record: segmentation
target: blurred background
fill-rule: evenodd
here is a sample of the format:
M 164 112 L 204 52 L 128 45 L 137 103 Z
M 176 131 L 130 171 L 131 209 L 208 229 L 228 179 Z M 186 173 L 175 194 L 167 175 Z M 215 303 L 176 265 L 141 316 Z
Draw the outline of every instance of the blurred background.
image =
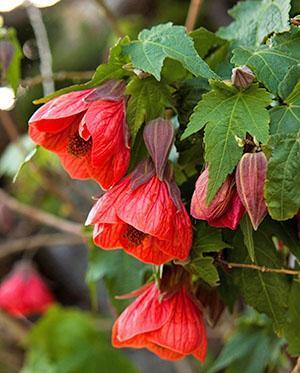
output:
M 270 372 L 289 372 L 290 362 L 281 352 L 283 342 L 274 336 L 268 319 L 249 309 L 237 319 L 235 308 L 232 315 L 225 312 L 216 327 L 209 329 L 210 349 L 206 367 L 200 367 L 194 359 L 188 359 L 174 363 L 160 360 L 146 351 L 113 351 L 110 347 L 110 331 L 114 316 L 124 307 L 124 301 L 116 301 L 110 294 L 120 294 L 138 287 L 147 269 L 121 254 L 90 252 L 89 257 L 91 264 L 86 278 L 88 252 L 77 233 L 93 203 L 92 196 L 97 197 L 100 191 L 94 182 L 71 180 L 60 166 L 56 156 L 41 149 L 34 151 L 34 146 L 26 134 L 28 119 L 36 108 L 31 101 L 67 85 L 88 80 L 97 66 L 106 60 L 109 50 L 121 33 L 135 38 L 142 28 L 169 21 L 178 24 L 184 24 L 189 5 L 189 0 L 106 0 L 107 9 L 101 0 L 0 0 L 1 33 L 9 32 L 12 42 L 18 40 L 19 48 L 9 84 L 3 79 L 0 90 L 0 280 L 5 277 L 19 260 L 31 260 L 51 290 L 60 306 L 55 306 L 44 318 L 16 319 L 0 311 L 0 372 L 62 372 L 143 372 L 172 373 L 207 372 L 212 363 L 221 352 L 222 357 L 214 371 L 245 372 L 261 372 L 245 363 L 250 353 L 253 361 L 264 358 L 261 352 L 268 348 Z M 203 26 L 212 31 L 231 22 L 227 12 L 236 2 L 232 0 L 208 0 L 203 2 L 196 26 Z M 23 165 L 15 182 L 13 180 L 23 159 L 33 151 L 32 161 Z M 2 65 L 9 51 L 0 45 L 0 58 Z M 246 343 L 242 333 L 252 332 L 251 346 Z M 243 351 L 235 357 L 232 352 L 244 344 Z M 22 71 L 18 71 L 18 60 Z M 41 74 L 49 78 L 42 80 Z M 236 324 L 235 334 L 231 331 Z M 10 28 L 17 30 L 15 35 Z M 38 215 L 42 210 L 45 215 Z

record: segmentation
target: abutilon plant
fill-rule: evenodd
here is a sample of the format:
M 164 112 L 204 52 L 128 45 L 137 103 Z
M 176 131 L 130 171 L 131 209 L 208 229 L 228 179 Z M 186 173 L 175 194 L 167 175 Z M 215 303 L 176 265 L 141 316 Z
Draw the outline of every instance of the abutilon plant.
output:
M 188 257 L 192 242 L 192 229 L 190 219 L 180 196 L 180 192 L 173 178 L 171 166 L 168 162 L 169 151 L 173 143 L 174 132 L 171 121 L 160 119 L 148 122 L 144 130 L 144 140 L 150 155 L 148 159 L 141 161 L 133 171 L 99 199 L 92 209 L 86 221 L 86 225 L 94 224 L 93 236 L 95 244 L 103 249 L 109 250 L 122 248 L 129 254 L 144 262 L 159 265 L 174 259 L 184 260 Z
M 116 321 L 113 327 L 112 338 L 112 345 L 118 348 L 126 347 L 141 348 L 146 348 L 163 359 L 172 360 L 180 360 L 188 355 L 192 355 L 203 363 L 205 361 L 207 349 L 207 339 L 205 326 L 200 305 L 191 293 L 189 279 L 184 278 L 186 274 L 182 269 L 177 270 L 171 269 L 167 274 L 163 276 L 161 285 L 155 282 L 151 282 L 142 288 L 130 294 L 133 296 L 139 295 L 135 301 L 122 313 Z
M 64 168 L 73 179 L 94 179 L 105 189 L 109 188 L 120 180 L 124 175 L 128 167 L 130 159 L 129 134 L 126 119 L 126 100 L 124 96 L 125 82 L 112 80 L 96 88 L 67 93 L 51 100 L 38 109 L 29 120 L 29 135 L 33 141 L 58 155 Z
M 20 317 L 26 317 L 43 313 L 55 302 L 55 298 L 52 292 L 40 275 L 34 268 L 30 262 L 22 261 L 15 265 L 15 267 L 0 284 L 0 308 L 13 316 Z

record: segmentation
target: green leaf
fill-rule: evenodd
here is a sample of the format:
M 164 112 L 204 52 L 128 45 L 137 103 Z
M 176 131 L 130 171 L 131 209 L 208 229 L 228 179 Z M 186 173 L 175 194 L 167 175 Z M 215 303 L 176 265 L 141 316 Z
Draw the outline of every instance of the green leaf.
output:
M 213 263 L 214 261 L 213 257 L 208 256 L 204 257 L 200 256 L 193 260 L 190 264 L 192 271 L 196 276 L 204 281 L 208 284 L 213 287 L 219 285 L 219 281 L 220 281 L 218 272 L 216 268 Z
M 135 373 L 137 370 L 120 351 L 114 350 L 107 338 L 101 331 L 97 330 L 94 324 L 94 320 L 86 313 L 70 309 L 64 309 L 57 306 L 51 308 L 44 317 L 34 324 L 28 336 L 27 343 L 28 348 L 24 370 L 24 372 L 29 373 L 49 372 L 50 373 L 79 373 L 85 371 L 91 373 L 98 373 L 100 367 L 102 372 L 114 372 Z
M 200 76 L 206 78 L 219 78 L 198 55 L 194 47 L 192 39 L 188 36 L 184 27 L 182 26 L 175 26 L 170 22 L 168 23 L 153 27 L 149 30 L 144 30 L 138 35 L 138 39 L 123 47 L 124 53 L 129 55 L 135 68 L 140 69 L 153 75 L 158 81 L 160 78 L 161 72 L 165 58 L 168 57 L 180 62 L 185 68 L 196 76 Z
M 290 68 L 282 81 L 279 85 L 279 89 L 278 90 L 279 96 L 283 99 L 287 98 L 290 95 L 294 88 L 297 83 L 299 82 L 300 78 L 300 63 L 297 65 L 295 65 Z
M 208 373 L 218 372 L 226 368 L 226 372 L 237 373 L 241 372 L 254 373 L 265 373 L 268 363 L 278 359 L 281 355 L 281 349 L 283 342 L 276 337 L 272 330 L 270 320 L 264 315 L 259 314 L 251 309 L 246 309 L 246 313 L 237 320 L 234 334 L 229 338 L 220 354 L 215 361 L 213 365 L 209 370 Z
M 298 259 L 300 264 L 300 243 L 298 239 L 298 234 L 296 226 L 292 220 L 283 222 L 276 221 L 267 217 L 265 218 L 264 231 L 271 237 L 275 237 L 279 239 L 283 242 L 285 246 L 287 246 L 294 256 Z
M 161 82 L 160 83 L 152 77 L 144 79 L 140 79 L 136 77 L 131 80 L 127 86 L 126 90 L 126 94 L 130 96 L 127 107 L 127 121 L 130 129 L 132 145 L 135 141 L 135 139 L 138 132 L 143 123 L 161 116 L 163 116 L 165 109 L 172 106 L 171 101 L 171 91 L 169 86 Z
M 251 222 L 247 213 L 246 213 L 240 223 L 240 227 L 243 234 L 244 239 L 244 243 L 248 251 L 249 256 L 251 259 L 253 263 L 255 259 L 255 251 L 253 239 L 253 230 Z
M 46 102 L 58 96 L 74 91 L 82 90 L 92 88 L 100 85 L 106 81 L 110 79 L 120 79 L 131 74 L 122 67 L 129 61 L 126 57 L 122 55 L 122 47 L 130 42 L 129 37 L 125 37 L 119 40 L 117 44 L 110 50 L 110 54 L 108 63 L 99 65 L 94 74 L 91 80 L 87 82 L 82 84 L 78 84 L 63 88 L 43 98 L 34 101 L 34 104 L 41 104 Z
M 212 69 L 215 69 L 219 64 L 223 62 L 227 54 L 228 50 L 229 43 L 225 40 L 219 37 L 214 33 L 209 31 L 202 27 L 191 32 L 190 35 L 194 42 L 194 46 L 200 57 L 204 59 Z
M 249 0 L 247 1 L 240 2 L 229 11 L 229 13 L 235 20 L 229 26 L 220 28 L 217 34 L 222 37 L 229 40 L 235 40 L 242 45 L 253 46 L 261 44 L 268 35 L 275 32 L 280 33 L 289 30 L 289 22 L 290 0 L 266 0 L 258 1 Z
M 286 320 L 286 313 L 288 300 L 289 286 L 286 275 L 274 273 L 264 273 L 260 271 L 251 269 L 234 269 L 233 275 L 237 286 L 246 303 L 253 307 L 259 312 L 265 313 L 272 319 L 273 323 L 274 329 L 279 335 L 283 335 L 283 330 Z M 283 265 L 277 254 L 271 237 L 263 230 L 264 222 L 257 231 L 253 233 L 253 237 L 255 248 L 255 264 L 272 268 L 281 268 Z M 234 243 L 234 250 L 230 251 L 229 259 L 231 262 L 244 263 L 251 263 L 251 259 L 245 246 L 241 234 L 237 234 Z
M 230 248 L 230 245 L 224 242 L 222 238 L 222 230 L 220 229 L 209 226 L 206 222 L 199 222 L 196 226 L 196 234 L 194 239 L 193 248 L 193 252 L 197 255 L 204 253 L 215 252 L 219 252 L 225 248 Z
M 300 205 L 300 149 L 300 129 L 298 132 L 285 134 L 277 134 L 272 136 L 270 140 L 270 144 L 273 148 L 272 154 L 269 160 L 265 188 L 265 197 L 269 212 L 272 218 L 276 220 L 285 220 L 293 217 L 298 212 Z
M 295 280 L 294 279 L 289 298 L 289 305 L 287 318 L 285 328 L 285 336 L 288 341 L 288 349 L 289 353 L 293 356 L 300 356 L 300 325 L 299 321 L 300 309 L 300 280 Z
M 131 302 L 127 300 L 116 300 L 114 296 L 126 294 L 140 287 L 144 282 L 145 274 L 151 267 L 138 261 L 121 250 L 113 251 L 106 251 L 94 246 L 89 253 L 88 268 L 86 276 L 86 280 L 88 284 L 94 283 L 101 279 L 103 279 L 110 295 L 111 301 L 118 311 L 122 311 L 124 307 Z
M 259 48 L 249 48 L 243 47 L 234 49 L 231 62 L 237 65 L 247 65 L 254 71 L 258 80 L 263 83 L 268 90 L 277 96 L 279 85 L 285 77 L 286 74 L 291 67 L 299 63 L 300 55 L 300 32 L 297 28 L 293 28 L 291 32 L 286 33 L 274 36 L 271 40 L 270 44 L 258 47 Z
M 231 173 L 242 156 L 242 148 L 237 145 L 236 136 L 240 138 L 245 138 L 247 132 L 254 136 L 263 143 L 268 142 L 269 125 L 269 115 L 265 107 L 270 104 L 270 96 L 265 89 L 259 88 L 257 84 L 252 85 L 246 91 L 241 91 L 234 87 L 223 82 L 210 81 L 212 89 L 209 93 L 203 95 L 201 100 L 194 110 L 187 128 L 182 137 L 183 139 L 198 131 L 206 125 L 204 141 L 205 143 L 205 159 L 209 166 L 209 181 L 207 197 L 207 203 L 210 203 L 229 173 Z
M 279 134 L 296 133 L 300 128 L 300 82 L 298 82 L 293 90 L 290 94 L 285 100 L 286 105 L 281 105 L 274 108 L 270 110 L 270 115 L 271 119 L 270 130 L 271 134 Z

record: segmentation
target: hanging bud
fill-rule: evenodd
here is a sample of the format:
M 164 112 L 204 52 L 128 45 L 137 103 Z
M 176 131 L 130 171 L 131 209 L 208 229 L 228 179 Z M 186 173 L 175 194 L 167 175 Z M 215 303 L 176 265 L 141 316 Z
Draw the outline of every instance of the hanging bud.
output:
M 146 146 L 153 161 L 155 168 L 157 177 L 161 180 L 163 180 L 166 166 L 168 158 L 174 139 L 174 130 L 172 124 L 169 120 L 165 120 L 161 118 L 158 118 L 147 123 L 145 127 L 143 135 Z
M 296 26 L 300 26 L 300 15 L 298 15 L 290 19 L 291 24 L 295 25 Z
M 233 178 L 229 175 L 218 191 L 215 197 L 208 207 L 206 203 L 206 199 L 208 184 L 208 167 L 201 174 L 196 183 L 195 190 L 192 197 L 191 206 L 191 215 L 195 218 L 202 220 L 211 220 L 216 219 L 223 215 L 223 214 L 227 208 L 233 192 Z
M 233 85 L 240 89 L 245 89 L 249 87 L 252 83 L 255 77 L 255 76 L 251 69 L 246 66 L 241 66 L 233 69 L 232 72 L 231 80 Z
M 239 196 L 250 218 L 254 229 L 257 230 L 259 225 L 267 214 L 267 209 L 264 197 L 264 186 L 267 168 L 267 160 L 265 155 L 262 151 L 257 153 L 245 153 L 239 163 L 236 170 L 236 183 Z

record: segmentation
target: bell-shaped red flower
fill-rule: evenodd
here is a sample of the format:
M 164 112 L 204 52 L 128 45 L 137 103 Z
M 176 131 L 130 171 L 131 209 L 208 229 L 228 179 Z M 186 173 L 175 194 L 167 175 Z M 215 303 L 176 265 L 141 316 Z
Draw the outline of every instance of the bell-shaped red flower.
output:
M 218 191 L 212 202 L 207 207 L 206 199 L 208 184 L 208 168 L 206 168 L 200 175 L 196 183 L 195 189 L 192 197 L 191 206 L 191 214 L 194 218 L 202 220 L 207 220 L 208 224 L 215 227 L 224 228 L 236 229 L 245 211 L 245 209 L 238 195 L 233 177 L 229 175 Z
M 145 130 L 145 140 L 153 161 L 147 160 L 140 163 L 136 169 L 100 198 L 92 209 L 85 224 L 95 224 L 93 236 L 95 244 L 104 249 L 112 249 L 123 248 L 126 252 L 144 262 L 158 265 L 174 259 L 185 260 L 189 254 L 192 242 L 192 229 L 190 219 L 180 197 L 180 192 L 171 175 L 170 168 L 167 164 L 168 153 L 173 140 L 173 129 L 171 123 L 162 119 L 147 123 Z M 163 145 L 168 144 L 167 149 Z
M 29 134 L 33 141 L 58 155 L 64 168 L 72 178 L 81 179 L 95 179 L 103 188 L 107 189 L 118 182 L 124 175 L 128 167 L 130 159 L 130 151 L 128 143 L 128 128 L 126 123 L 125 100 L 123 95 L 125 86 L 124 82 L 111 80 L 98 88 L 72 92 L 58 97 L 45 104 L 34 113 L 29 122 Z
M 37 271 L 33 268 L 31 264 L 26 262 L 22 262 L 17 264 L 17 265 L 9 275 L 4 279 L 0 285 L 0 309 L 2 309 L 14 316 L 29 316 L 43 313 L 54 301 L 54 296 L 46 284 Z
M 206 332 L 201 310 L 188 292 L 186 288 L 182 287 L 170 293 L 161 292 L 156 283 L 152 283 L 144 288 L 144 292 L 122 313 L 113 326 L 112 339 L 113 346 L 119 348 L 125 347 L 140 348 L 146 348 L 154 353 L 163 359 L 172 360 L 177 360 L 191 354 L 197 359 L 204 362 L 206 356 L 207 344 L 207 339 Z

